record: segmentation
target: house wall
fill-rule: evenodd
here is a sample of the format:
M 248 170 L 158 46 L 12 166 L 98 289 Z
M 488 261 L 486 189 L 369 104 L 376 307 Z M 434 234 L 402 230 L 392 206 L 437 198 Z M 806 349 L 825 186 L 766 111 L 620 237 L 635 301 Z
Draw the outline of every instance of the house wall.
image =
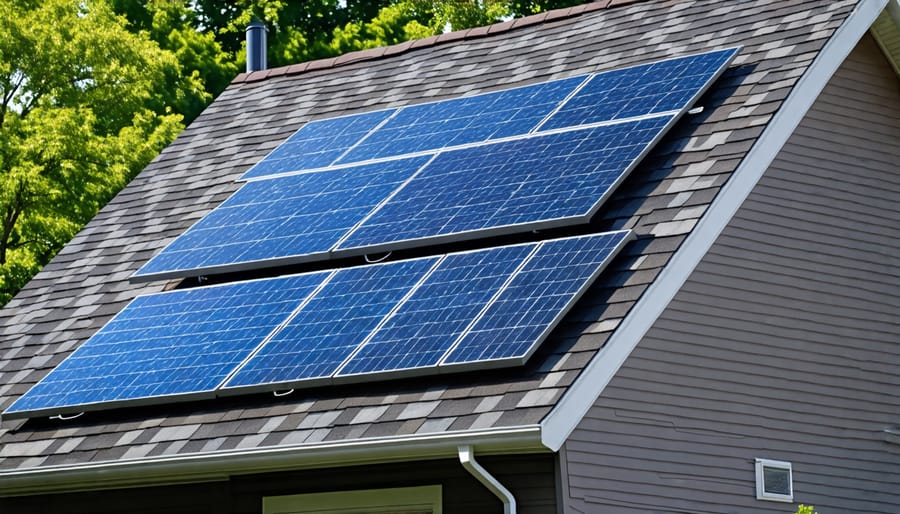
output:
M 866 36 L 844 62 L 765 175 L 678 294 L 638 346 L 565 445 L 564 463 L 568 471 L 568 512 L 612 513 L 681 512 L 751 513 L 795 512 L 797 503 L 813 504 L 819 514 L 900 512 L 900 444 L 888 442 L 884 430 L 900 422 L 900 82 L 872 39 Z M 793 462 L 795 505 L 755 500 L 754 458 L 783 460 Z
M 118 514 L 124 512 L 133 514 L 261 514 L 262 497 L 332 491 L 357 490 L 441 484 L 444 514 L 497 514 L 503 512 L 502 503 L 462 468 L 457 460 L 428 461 L 263 474 L 234 477 L 227 481 L 174 486 L 7 498 L 0 498 L 0 513 L 43 514 L 51 512 L 65 512 L 69 514 Z M 542 455 L 477 457 L 479 463 L 514 493 L 519 503 L 519 514 L 556 513 L 555 454 Z

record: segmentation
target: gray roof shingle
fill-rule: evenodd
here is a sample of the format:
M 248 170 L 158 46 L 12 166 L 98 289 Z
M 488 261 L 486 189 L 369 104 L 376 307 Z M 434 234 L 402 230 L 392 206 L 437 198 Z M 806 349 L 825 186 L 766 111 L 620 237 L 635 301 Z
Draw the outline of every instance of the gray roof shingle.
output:
M 752 1 L 687 0 L 628 3 L 607 1 L 381 49 L 368 50 L 329 60 L 240 75 L 223 94 L 107 206 L 0 313 L 0 408 L 6 408 L 137 295 L 169 289 L 177 282 L 129 283 L 129 276 L 155 253 L 239 187 L 235 179 L 308 120 L 487 91 L 655 60 L 679 54 L 744 45 L 732 66 L 703 99 L 703 112 L 685 116 L 617 191 L 592 224 L 599 230 L 633 228 L 639 236 L 607 270 L 525 367 L 300 391 L 284 397 L 253 395 L 185 404 L 90 413 L 74 420 L 4 420 L 0 426 L 0 471 L 253 448 L 534 425 L 543 419 L 657 276 L 731 175 L 822 46 L 855 6 L 856 0 Z

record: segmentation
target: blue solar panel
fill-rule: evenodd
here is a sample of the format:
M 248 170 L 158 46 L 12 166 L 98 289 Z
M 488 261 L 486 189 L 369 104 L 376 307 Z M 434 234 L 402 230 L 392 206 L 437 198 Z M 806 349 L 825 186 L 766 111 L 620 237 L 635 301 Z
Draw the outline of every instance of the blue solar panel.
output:
M 249 179 L 287 172 L 326 167 L 391 115 L 395 111 L 391 109 L 310 122 L 305 125 L 277 148 L 243 175 L 240 179 Z
M 376 212 L 339 244 L 339 249 L 401 247 L 421 245 L 436 239 L 451 240 L 483 236 L 515 225 L 519 230 L 585 222 L 661 134 L 673 118 L 669 115 L 654 118 L 552 134 L 451 151 L 439 155 Z
M 426 156 L 334 170 L 306 173 L 247 183 L 235 194 L 193 226 L 140 269 L 134 276 L 151 278 L 239 270 L 249 263 L 266 260 L 269 265 L 303 261 L 305 256 L 327 253 L 345 233 L 361 220 L 427 161 Z
M 257 354 L 226 384 L 226 388 L 294 383 L 330 377 L 338 367 L 364 340 L 438 260 L 431 258 L 339 270 L 332 278 L 279 333 L 263 346 Z
M 433 150 L 470 143 L 474 143 L 528 133 L 541 121 L 587 77 L 581 76 L 485 94 L 405 107 L 337 161 L 345 163 Z
M 724 69 L 738 50 L 734 48 L 661 61 L 597 74 L 556 112 L 539 130 L 546 130 L 681 110 L 689 107 L 706 88 Z
M 449 255 L 441 263 L 346 365 L 335 375 L 339 377 L 354 375 L 425 368 L 435 366 L 456 339 L 471 323 L 536 245 L 529 244 Z
M 446 365 L 469 364 L 512 359 L 515 364 L 521 364 L 528 357 L 630 237 L 630 230 L 583 237 L 555 240 L 543 242 L 535 253 L 483 315 L 441 364 Z
M 69 357 L 9 408 L 5 414 L 33 411 L 56 412 L 77 409 L 99 403 L 129 402 L 152 397 L 211 394 L 220 384 L 303 300 L 321 281 L 325 273 L 289 277 L 177 291 L 138 297 Z

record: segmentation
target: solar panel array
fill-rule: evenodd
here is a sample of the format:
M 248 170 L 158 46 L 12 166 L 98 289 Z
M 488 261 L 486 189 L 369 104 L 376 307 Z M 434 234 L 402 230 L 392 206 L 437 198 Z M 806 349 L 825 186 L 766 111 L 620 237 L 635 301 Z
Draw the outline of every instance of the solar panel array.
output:
M 140 296 L 6 411 L 5 416 L 74 412 L 104 407 L 210 397 L 214 395 L 315 385 L 323 382 L 369 380 L 415 373 L 435 373 L 443 364 L 474 367 L 519 364 L 538 347 L 543 338 L 506 337 L 501 345 L 479 345 L 485 331 L 517 332 L 520 326 L 535 327 L 535 333 L 545 334 L 632 236 L 628 230 L 364 266 Z M 516 310 L 516 317 L 497 322 L 509 308 Z
M 738 51 L 729 49 L 474 96 L 309 122 L 244 175 L 242 187 L 142 267 L 133 278 L 146 280 L 238 271 L 586 223 L 636 164 L 719 75 Z M 4 412 L 4 416 L 19 417 L 244 393 L 523 364 L 633 234 L 618 231 L 176 291 L 138 297 Z
M 242 177 L 249 182 L 135 273 L 133 280 L 149 280 L 245 270 L 486 237 L 494 235 L 585 223 L 651 147 L 722 71 L 738 50 L 728 49 L 490 93 L 308 123 Z M 303 187 L 300 193 L 281 193 Z

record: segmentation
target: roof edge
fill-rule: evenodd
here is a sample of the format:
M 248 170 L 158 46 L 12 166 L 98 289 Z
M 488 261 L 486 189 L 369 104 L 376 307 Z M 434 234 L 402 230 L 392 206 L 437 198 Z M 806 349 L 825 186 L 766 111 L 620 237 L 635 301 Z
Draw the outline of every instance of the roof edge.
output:
M 194 454 L 150 457 L 123 461 L 111 461 L 85 465 L 78 464 L 0 471 L 0 497 L 28 495 L 222 481 L 227 480 L 230 476 L 337 466 L 343 466 L 458 457 L 458 447 L 462 445 L 474 447 L 480 455 L 548 452 L 541 442 L 540 427 L 535 425 L 493 429 L 437 433 L 424 435 L 394 436 L 351 441 L 307 443 L 287 447 L 245 448 Z
M 582 14 L 639 2 L 644 0 L 595 0 L 588 3 L 548 11 L 489 25 L 445 33 L 422 39 L 405 41 L 397 44 L 349 52 L 338 56 L 319 59 L 248 73 L 240 73 L 232 80 L 231 84 L 249 83 L 263 80 L 270 77 L 301 74 L 307 72 L 338 67 L 363 61 L 368 61 L 400 54 L 425 47 L 430 47 L 446 43 L 489 36 L 512 30 L 577 16 Z
M 795 85 L 786 99 L 698 223 L 653 283 L 647 289 L 604 346 L 588 364 L 569 389 L 541 423 L 542 443 L 553 451 L 559 450 L 640 341 L 662 313 L 738 210 L 807 112 L 830 78 L 883 10 L 889 0 L 862 0 L 828 41 Z

